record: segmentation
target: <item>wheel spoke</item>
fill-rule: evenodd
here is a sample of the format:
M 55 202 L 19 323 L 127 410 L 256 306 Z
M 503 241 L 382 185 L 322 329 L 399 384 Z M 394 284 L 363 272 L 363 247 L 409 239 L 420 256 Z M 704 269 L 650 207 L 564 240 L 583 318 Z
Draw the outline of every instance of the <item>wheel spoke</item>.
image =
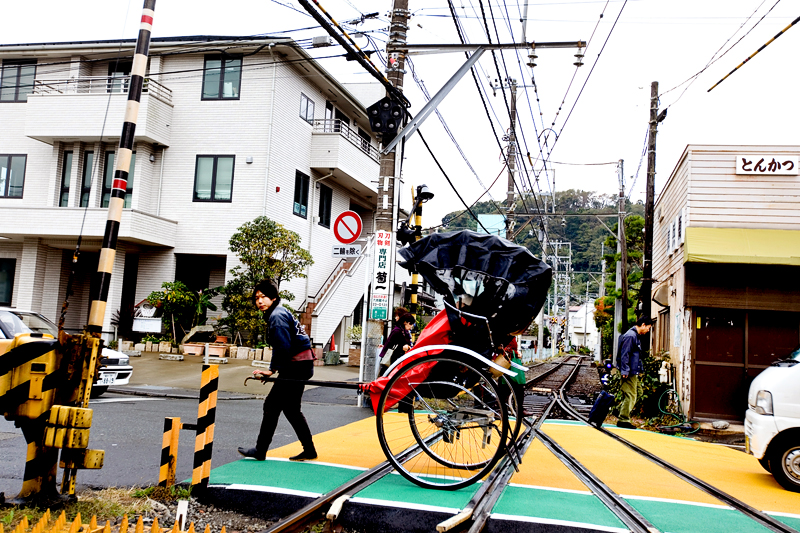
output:
M 473 483 L 488 473 L 505 449 L 508 432 L 508 411 L 492 378 L 480 368 L 461 359 L 469 359 L 462 354 L 455 355 L 445 353 L 418 359 L 398 370 L 386 386 L 379 403 L 378 416 L 379 439 L 387 457 L 404 477 L 422 486 L 449 489 L 456 489 Z M 416 443 L 424 450 L 412 459 L 404 461 L 397 460 L 398 453 Z M 404 396 L 393 409 L 384 412 L 388 399 Z M 405 387 L 413 383 L 414 390 L 409 393 Z M 438 432 L 436 439 L 428 438 Z

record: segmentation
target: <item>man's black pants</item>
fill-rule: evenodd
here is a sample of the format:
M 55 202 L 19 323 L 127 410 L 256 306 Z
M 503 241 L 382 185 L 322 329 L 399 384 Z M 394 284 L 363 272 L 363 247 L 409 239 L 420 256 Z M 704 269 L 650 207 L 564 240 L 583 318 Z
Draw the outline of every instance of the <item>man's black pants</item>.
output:
M 257 441 L 256 448 L 260 453 L 266 453 L 270 445 L 278 423 L 279 417 L 282 411 L 293 428 L 305 451 L 315 450 L 312 435 L 305 418 L 301 411 L 301 403 L 305 385 L 301 383 L 293 383 L 273 382 L 272 389 L 265 400 L 263 410 L 263 417 Z M 288 362 L 279 372 L 279 378 L 297 380 L 307 380 L 313 376 L 313 361 Z

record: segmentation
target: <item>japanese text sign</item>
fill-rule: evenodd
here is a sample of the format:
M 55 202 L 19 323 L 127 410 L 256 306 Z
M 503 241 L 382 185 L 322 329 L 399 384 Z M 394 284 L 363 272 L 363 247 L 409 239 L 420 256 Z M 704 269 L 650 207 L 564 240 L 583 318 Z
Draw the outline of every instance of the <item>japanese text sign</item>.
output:
M 357 257 L 361 255 L 362 249 L 360 244 L 351 244 L 347 245 L 334 245 L 332 249 L 332 257 L 337 258 L 342 258 Z
M 794 155 L 776 154 L 737 154 L 736 159 L 736 174 L 740 175 L 754 174 L 765 175 L 798 175 L 798 156 Z
M 376 234 L 375 255 L 372 285 L 372 295 L 370 309 L 370 318 L 377 320 L 386 320 L 388 317 L 388 307 L 390 288 L 391 255 L 393 236 L 391 232 L 383 231 L 378 231 Z

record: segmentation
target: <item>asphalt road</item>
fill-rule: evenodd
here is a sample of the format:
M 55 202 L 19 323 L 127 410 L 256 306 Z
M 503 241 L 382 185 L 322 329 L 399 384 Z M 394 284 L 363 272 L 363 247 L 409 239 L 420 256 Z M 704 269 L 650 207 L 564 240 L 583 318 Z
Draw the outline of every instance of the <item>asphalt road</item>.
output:
M 115 394 L 110 392 L 99 399 L 89 402 L 94 411 L 89 448 L 105 450 L 105 464 L 101 470 L 80 470 L 77 477 L 79 487 L 143 486 L 157 483 L 160 461 L 163 421 L 168 416 L 179 416 L 183 422 L 194 423 L 197 415 L 197 400 L 158 398 Z M 212 468 L 238 459 L 237 446 L 254 447 L 261 419 L 263 400 L 219 400 L 217 408 Z M 306 391 L 304 398 L 304 412 L 314 435 L 371 416 L 371 410 L 357 407 L 355 391 L 316 388 Z M 5 492 L 6 497 L 14 497 L 21 489 L 26 453 L 26 444 L 21 432 L 11 423 L 0 417 L 0 492 Z M 185 480 L 191 477 L 194 442 L 194 432 L 184 430 L 181 434 L 177 468 L 177 480 Z M 281 416 L 272 447 L 279 447 L 297 440 L 289 423 Z

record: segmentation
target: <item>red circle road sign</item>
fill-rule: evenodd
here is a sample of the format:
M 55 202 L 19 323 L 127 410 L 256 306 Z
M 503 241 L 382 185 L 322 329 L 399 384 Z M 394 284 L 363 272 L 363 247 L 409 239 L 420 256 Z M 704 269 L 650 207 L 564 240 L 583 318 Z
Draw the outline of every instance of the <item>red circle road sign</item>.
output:
M 344 244 L 350 244 L 360 237 L 362 229 L 362 221 L 360 217 L 356 212 L 350 211 L 345 211 L 337 217 L 334 223 L 333 230 L 335 236 L 338 241 Z

